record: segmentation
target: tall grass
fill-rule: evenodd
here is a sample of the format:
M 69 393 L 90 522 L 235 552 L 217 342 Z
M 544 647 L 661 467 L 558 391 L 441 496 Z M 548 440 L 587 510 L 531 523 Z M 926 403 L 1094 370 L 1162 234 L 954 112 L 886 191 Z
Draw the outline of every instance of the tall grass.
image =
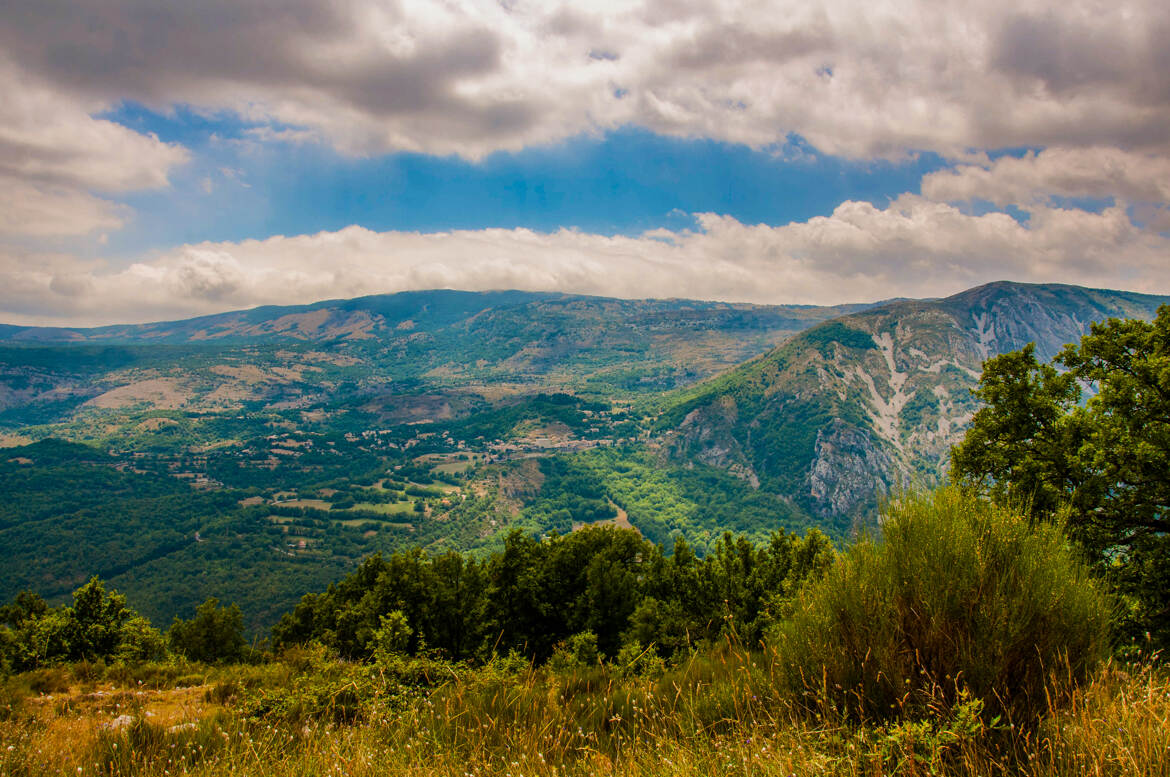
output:
M 0 722 L 0 775 L 274 775 L 550 775 L 1008 775 L 1170 775 L 1170 680 L 1163 669 L 1106 665 L 1061 703 L 1051 702 L 1036 728 L 1015 731 L 1014 750 L 1007 754 L 994 741 L 998 732 L 984 719 L 973 696 L 954 705 L 948 717 L 906 719 L 884 723 L 817 720 L 784 703 L 771 672 L 778 667 L 766 654 L 728 650 L 695 658 L 658 679 L 623 677 L 605 667 L 554 675 L 540 670 L 485 667 L 466 671 L 406 706 L 383 705 L 357 723 L 338 724 L 328 719 L 270 720 L 247 717 L 241 708 L 208 703 L 186 724 L 149 717 L 150 704 L 97 707 L 76 695 L 71 705 L 31 697 L 10 720 Z M 116 714 L 135 714 L 134 724 L 121 728 L 108 727 Z M 135 684 L 119 691 L 123 699 L 134 694 Z
M 1073 774 L 1170 776 L 1170 675 L 1150 659 L 1139 665 L 1104 663 L 1109 605 L 1053 526 L 1031 526 L 1018 514 L 946 488 L 930 495 L 906 495 L 889 506 L 882 540 L 860 542 L 843 555 L 822 581 L 803 592 L 768 644 L 748 650 L 733 639 L 667 667 L 625 660 L 607 664 L 575 660 L 539 667 L 513 655 L 477 667 L 385 652 L 370 663 L 344 662 L 320 646 L 292 649 L 267 665 L 207 668 L 194 664 L 62 667 L 7 679 L 0 687 L 0 774 L 7 775 L 375 775 L 688 775 L 1020 775 L 1042 777 Z

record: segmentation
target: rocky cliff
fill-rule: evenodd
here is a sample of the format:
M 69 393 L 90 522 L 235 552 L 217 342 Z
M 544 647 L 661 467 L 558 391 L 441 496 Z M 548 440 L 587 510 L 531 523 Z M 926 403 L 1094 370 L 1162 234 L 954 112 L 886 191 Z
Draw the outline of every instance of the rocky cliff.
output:
M 1038 353 L 1046 360 L 1084 333 L 1093 322 L 1113 317 L 1150 317 L 1170 298 L 1065 286 L 995 283 L 940 300 L 897 302 L 838 318 L 802 333 L 766 355 L 679 396 L 660 419 L 661 442 L 672 457 L 719 466 L 759 487 L 785 494 L 811 514 L 839 531 L 873 517 L 878 498 L 896 484 L 932 481 L 944 472 L 950 448 L 961 436 L 976 407 L 971 396 L 986 358 L 1036 342 Z

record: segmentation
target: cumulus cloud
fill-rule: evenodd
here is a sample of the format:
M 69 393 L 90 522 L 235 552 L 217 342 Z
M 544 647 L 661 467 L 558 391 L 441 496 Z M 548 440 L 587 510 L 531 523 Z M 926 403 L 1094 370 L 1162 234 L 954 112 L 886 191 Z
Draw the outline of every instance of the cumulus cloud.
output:
M 431 288 L 552 290 L 621 297 L 672 297 L 823 304 L 904 296 L 938 296 L 996 279 L 1065 282 L 1157 292 L 1170 288 L 1170 239 L 1134 225 L 1119 205 L 1099 213 L 1035 206 L 1026 226 L 1000 212 L 973 216 L 954 206 L 908 194 L 884 208 L 849 200 L 828 216 L 776 227 L 745 224 L 726 216 L 699 214 L 695 229 L 674 232 L 660 229 L 636 237 L 606 236 L 564 229 L 546 234 L 518 228 L 434 233 L 374 232 L 357 226 L 314 235 L 183 246 L 157 258 L 118 270 L 63 257 L 0 256 L 0 321 L 87 324 L 156 320 L 266 304 L 289 304 L 367 294 Z
M 1114 144 L 1130 149 L 1167 151 L 1170 136 L 1167 36 L 1170 20 L 1162 0 L 1042 2 L 1038 0 L 897 0 L 881 3 L 732 0 L 615 0 L 603 3 L 550 2 L 309 0 L 220 0 L 160 4 L 152 0 L 108 0 L 64 15 L 50 2 L 6 3 L 0 46 L 23 71 L 80 101 L 138 100 L 160 108 L 185 103 L 297 127 L 354 154 L 406 150 L 474 157 L 633 123 L 658 132 L 769 146 L 796 132 L 824 152 L 857 157 L 898 154 L 921 148 L 957 156 L 969 148 Z
M 101 0 L 62 12 L 58 3 L 9 0 L 0 37 L 0 237 L 28 239 L 109 231 L 125 223 L 130 213 L 109 199 L 119 193 L 161 187 L 190 154 L 183 148 L 99 117 L 126 99 L 160 110 L 233 111 L 253 126 L 249 143 L 326 143 L 353 156 L 404 150 L 471 158 L 634 124 L 664 134 L 718 139 L 777 151 L 795 134 L 820 152 L 861 159 L 935 151 L 958 165 L 923 179 L 921 196 L 905 195 L 884 208 L 847 200 L 828 216 L 780 226 L 747 225 L 725 216 L 700 215 L 695 230 L 626 237 L 506 229 L 436 233 L 376 233 L 357 227 L 317 235 L 182 246 L 126 267 L 111 267 L 42 251 L 0 248 L 0 311 L 10 320 L 137 321 L 249 306 L 431 287 L 552 289 L 619 296 L 676 296 L 793 302 L 942 294 L 999 277 L 1161 290 L 1170 288 L 1166 259 L 1170 193 L 1170 18 L 1163 0 L 1072 0 L 1058 4 L 1029 0 L 893 0 L 860 4 L 852 0 L 608 0 L 602 3 L 532 0 L 378 0 Z M 971 200 L 1022 206 L 1031 216 L 1025 225 L 1002 213 L 970 215 Z M 1100 213 L 1058 207 L 1060 197 L 1114 200 Z M 990 162 L 980 152 L 1010 146 L 1044 149 Z
M 1096 147 L 1091 148 L 1049 148 L 1038 152 L 1028 152 L 1022 157 L 1003 156 L 993 163 L 961 165 L 953 169 L 928 174 L 922 181 L 922 193 L 931 198 L 946 201 L 986 200 L 1000 206 L 1042 203 L 1054 197 L 1073 198 L 1116 198 L 1131 203 L 1170 203 L 1170 157 L 1127 152 L 1117 148 Z
M 112 230 L 123 226 L 126 209 L 72 186 L 33 183 L 14 177 L 0 174 L 0 235 L 15 236 L 44 237 L 84 235 L 99 230 Z
M 188 159 L 185 149 L 91 115 L 104 107 L 100 101 L 72 96 L 25 73 L 0 56 L 0 150 L 0 234 L 46 236 L 83 234 L 94 231 L 121 227 L 128 211 L 97 195 L 165 187 L 169 170 Z

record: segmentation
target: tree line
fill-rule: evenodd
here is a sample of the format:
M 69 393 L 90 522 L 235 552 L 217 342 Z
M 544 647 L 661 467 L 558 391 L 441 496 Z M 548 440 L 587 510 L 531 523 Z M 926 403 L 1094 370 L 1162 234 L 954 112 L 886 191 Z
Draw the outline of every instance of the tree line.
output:
M 579 634 L 590 634 L 602 654 L 613 658 L 624 645 L 637 643 L 664 656 L 725 637 L 754 644 L 804 581 L 822 572 L 835 557 L 829 540 L 815 529 L 802 537 L 777 530 L 763 546 L 728 534 L 702 559 L 680 537 L 669 554 L 631 530 L 605 526 L 541 538 L 515 531 L 507 537 L 503 549 L 481 560 L 452 552 L 433 556 L 418 550 L 369 557 L 355 572 L 320 594 L 309 594 L 273 628 L 273 647 L 318 641 L 353 659 L 372 655 L 391 615 L 399 634 L 408 632 L 402 648 L 411 653 L 430 650 L 453 660 L 485 658 L 514 651 L 540 662 L 550 657 L 560 644 Z
M 199 606 L 191 620 L 176 617 L 165 635 L 140 614 L 127 606 L 125 597 L 117 591 L 107 590 L 103 581 L 95 576 L 73 593 L 71 603 L 52 608 L 37 594 L 25 590 L 0 609 L 0 671 L 18 672 L 58 663 L 86 661 L 120 661 L 131 663 L 165 658 L 170 654 L 205 662 L 238 661 L 244 657 L 246 644 L 243 634 L 243 616 L 238 606 L 221 607 L 217 599 L 211 598 Z

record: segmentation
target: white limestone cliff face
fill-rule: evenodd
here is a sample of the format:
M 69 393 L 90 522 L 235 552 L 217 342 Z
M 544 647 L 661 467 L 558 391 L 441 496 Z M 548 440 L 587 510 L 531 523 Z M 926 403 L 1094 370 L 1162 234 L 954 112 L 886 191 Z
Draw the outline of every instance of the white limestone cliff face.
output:
M 817 431 L 814 456 L 806 478 L 808 492 L 814 511 L 823 518 L 850 513 L 857 506 L 887 493 L 892 481 L 883 474 L 897 471 L 893 459 L 865 430 L 839 422 Z
M 1152 317 L 1160 298 L 1057 286 L 1033 286 L 1005 283 L 981 287 L 944 300 L 898 302 L 839 318 L 795 337 L 789 344 L 750 364 L 723 381 L 727 395 L 716 395 L 688 415 L 676 432 L 686 442 L 675 447 L 698 461 L 721 467 L 755 483 L 781 488 L 808 512 L 828 519 L 872 509 L 876 497 L 898 482 L 922 483 L 945 475 L 951 447 L 961 439 L 978 405 L 972 396 L 986 359 L 1035 341 L 1038 357 L 1047 360 L 1087 331 L 1091 323 L 1116 315 Z M 731 393 L 737 397 L 733 413 L 726 403 Z

